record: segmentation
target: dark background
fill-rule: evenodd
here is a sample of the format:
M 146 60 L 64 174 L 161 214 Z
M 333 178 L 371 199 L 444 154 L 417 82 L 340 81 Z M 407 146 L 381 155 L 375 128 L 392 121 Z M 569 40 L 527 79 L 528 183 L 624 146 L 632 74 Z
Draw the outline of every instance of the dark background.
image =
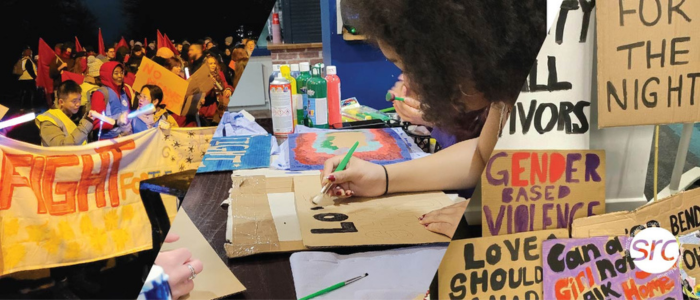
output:
M 18 79 L 12 75 L 12 67 L 21 56 L 21 51 L 28 46 L 37 54 L 38 39 L 42 38 L 53 48 L 55 44 L 68 41 L 74 42 L 76 35 L 82 46 L 92 46 L 97 52 L 98 29 L 101 28 L 106 47 L 110 44 L 117 42 L 123 36 L 127 42 L 132 39 L 143 43 L 145 37 L 150 42 L 156 40 L 156 29 L 178 42 L 187 39 L 190 43 L 208 36 L 223 45 L 225 36 L 236 36 L 236 30 L 243 25 L 256 36 L 260 33 L 270 13 L 275 0 L 200 0 L 178 3 L 174 1 L 153 0 L 4 0 L 0 3 L 0 37 L 2 42 L 0 60 L 0 80 L 4 88 L 0 90 L 0 104 L 11 104 L 16 87 L 13 83 Z

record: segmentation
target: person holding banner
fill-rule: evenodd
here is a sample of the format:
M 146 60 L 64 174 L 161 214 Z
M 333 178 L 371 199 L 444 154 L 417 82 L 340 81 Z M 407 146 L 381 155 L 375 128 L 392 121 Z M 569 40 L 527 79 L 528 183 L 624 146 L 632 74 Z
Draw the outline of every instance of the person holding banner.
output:
M 407 81 L 411 82 L 411 90 L 421 102 L 420 106 L 424 120 L 454 135 L 467 122 L 473 122 L 472 113 L 488 107 L 488 113 L 479 137 L 461 142 L 430 156 L 385 166 L 354 158 L 348 162 L 344 171 L 334 172 L 344 156 L 334 157 L 326 161 L 322 175 L 322 184 L 334 183 L 328 193 L 340 197 L 362 196 L 373 197 L 391 193 L 445 190 L 463 190 L 475 187 L 489 159 L 504 125 L 538 53 L 540 46 L 546 35 L 546 18 L 542 10 L 535 8 L 546 4 L 544 0 L 455 1 L 359 0 L 343 0 L 342 12 L 353 16 L 355 26 L 377 44 L 386 57 L 402 70 Z M 459 223 L 466 208 L 466 201 L 426 214 L 419 222 L 429 230 L 451 236 Z
M 60 85 L 57 90 L 57 95 L 56 108 L 50 109 L 44 113 L 36 117 L 35 122 L 40 130 L 42 145 L 47 147 L 56 146 L 75 146 L 87 144 L 87 138 L 93 127 L 93 121 L 90 117 L 89 113 L 90 109 L 89 105 L 86 107 L 85 112 L 77 125 L 70 118 L 79 111 L 81 104 L 81 95 L 82 89 L 75 81 L 67 80 Z
M 138 110 L 152 103 L 157 110 L 153 113 L 148 113 L 138 116 L 132 120 L 132 125 L 134 133 L 145 131 L 159 125 L 162 122 L 168 123 L 171 128 L 178 127 L 178 123 L 161 104 L 163 97 L 163 92 L 161 88 L 155 85 L 144 85 L 138 96 Z
M 100 112 L 104 111 L 104 115 L 115 120 L 114 124 L 110 124 L 97 119 L 93 120 L 93 126 L 98 132 L 99 139 L 111 139 L 122 136 L 128 135 L 132 133 L 131 123 L 127 121 L 127 116 L 130 111 L 131 102 L 134 94 L 130 86 L 124 84 L 124 67 L 119 62 L 112 61 L 104 63 L 100 69 L 100 80 L 103 86 L 92 94 L 91 101 L 93 110 Z

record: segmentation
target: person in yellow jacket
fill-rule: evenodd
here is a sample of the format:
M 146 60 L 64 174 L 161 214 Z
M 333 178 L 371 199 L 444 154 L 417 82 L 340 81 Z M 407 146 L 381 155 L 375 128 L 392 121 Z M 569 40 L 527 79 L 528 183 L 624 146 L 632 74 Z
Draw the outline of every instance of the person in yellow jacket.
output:
M 36 118 L 35 121 L 40 130 L 40 134 L 43 146 L 70 146 L 83 145 L 87 143 L 88 134 L 93 130 L 93 121 L 90 117 L 90 108 L 89 103 L 86 107 L 85 112 L 77 125 L 70 119 L 73 115 L 78 113 L 81 105 L 81 97 L 82 89 L 75 81 L 67 80 L 60 85 L 57 90 L 57 100 L 55 104 L 56 108 L 50 109 Z

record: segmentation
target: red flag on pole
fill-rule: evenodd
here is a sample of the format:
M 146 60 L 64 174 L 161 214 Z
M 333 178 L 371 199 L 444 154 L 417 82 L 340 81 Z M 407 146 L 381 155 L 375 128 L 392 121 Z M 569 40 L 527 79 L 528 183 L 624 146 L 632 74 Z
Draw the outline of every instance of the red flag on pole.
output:
M 103 39 L 101 31 L 101 27 L 99 30 L 98 36 L 98 40 L 99 54 L 104 56 L 106 55 L 104 42 Z
M 115 50 L 117 50 L 123 46 L 129 48 L 128 44 L 127 43 L 124 38 L 123 36 L 117 45 Z
M 144 38 L 143 51 L 145 56 L 146 52 L 147 54 L 148 45 L 147 38 Z
M 157 31 L 157 39 L 156 50 L 162 48 L 160 47 L 165 47 L 164 42 L 164 38 L 160 31 L 158 29 Z
M 76 73 L 65 71 L 61 74 L 62 82 L 64 82 L 67 80 L 72 80 L 79 84 L 83 84 L 84 80 L 84 76 Z
M 53 93 L 53 81 L 49 75 L 49 67 L 52 61 L 56 58 L 56 54 L 52 48 L 40 37 L 39 42 L 38 50 L 39 60 L 37 66 L 37 76 L 36 81 L 37 87 L 41 87 L 44 88 L 46 95 L 48 104 L 51 105 L 51 96 Z
M 172 42 L 168 37 L 167 34 L 164 34 L 163 39 L 164 37 L 164 47 L 166 47 L 173 51 L 173 53 L 177 56 L 179 56 L 180 55 L 176 48 Z
M 75 50 L 76 54 L 78 52 L 83 52 L 83 49 L 79 42 L 78 38 L 77 37 L 76 35 L 75 37 Z

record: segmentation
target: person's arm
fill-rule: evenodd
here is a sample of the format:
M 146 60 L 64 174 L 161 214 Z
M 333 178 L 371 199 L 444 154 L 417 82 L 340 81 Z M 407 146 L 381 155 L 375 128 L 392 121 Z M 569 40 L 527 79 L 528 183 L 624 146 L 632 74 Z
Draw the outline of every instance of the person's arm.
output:
M 47 146 L 75 146 L 80 145 L 87 140 L 87 137 L 93 126 L 91 122 L 85 119 L 82 119 L 76 129 L 67 136 L 64 135 L 63 131 L 59 126 L 47 121 L 41 122 L 40 133 L 42 139 Z
M 97 112 L 102 113 L 106 109 L 106 105 L 105 101 L 104 96 L 101 92 L 92 92 L 91 103 L 91 109 Z M 102 126 L 102 130 L 105 131 L 111 130 L 114 126 L 114 124 L 107 123 L 105 122 Z M 98 119 L 94 119 L 92 123 L 94 128 L 99 129 L 99 123 L 102 121 Z

